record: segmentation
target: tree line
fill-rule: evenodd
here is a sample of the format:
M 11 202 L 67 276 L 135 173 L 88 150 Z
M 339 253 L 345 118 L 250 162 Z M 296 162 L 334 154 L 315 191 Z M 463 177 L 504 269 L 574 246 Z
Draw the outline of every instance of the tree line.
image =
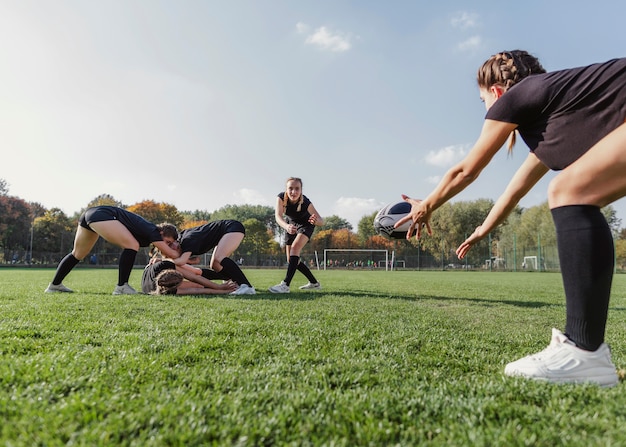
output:
M 169 222 L 181 230 L 206 223 L 213 220 L 234 219 L 244 223 L 246 235 L 235 256 L 240 256 L 249 265 L 266 265 L 267 259 L 273 259 L 276 266 L 282 263 L 284 255 L 279 243 L 279 237 L 282 230 L 275 222 L 273 207 L 258 205 L 227 205 L 213 212 L 201 210 L 181 211 L 171 204 L 147 200 L 129 205 L 124 204 L 108 194 L 99 195 L 73 215 L 68 217 L 60 208 L 50 208 L 10 195 L 7 182 L 0 178 L 0 263 L 56 264 L 72 247 L 78 218 L 83 211 L 91 206 L 110 205 L 127 209 L 154 223 Z M 426 236 L 419 240 L 390 240 L 375 233 L 373 223 L 376 211 L 360 219 L 356 231 L 348 221 L 336 215 L 325 217 L 325 225 L 317 229 L 308 245 L 308 256 L 329 249 L 389 250 L 394 252 L 396 259 L 421 258 L 443 267 L 460 263 L 454 253 L 458 245 L 482 222 L 494 203 L 490 198 L 445 204 L 433 214 L 431 224 L 433 236 Z M 507 220 L 471 250 L 467 258 L 463 261 L 465 265 L 480 266 L 489 258 L 500 259 L 513 252 L 536 254 L 538 246 L 556 247 L 556 236 L 547 202 L 525 209 L 517 207 Z M 617 263 L 622 268 L 626 267 L 626 232 L 612 207 L 608 206 L 602 210 L 614 234 Z M 94 250 L 94 256 L 100 256 L 99 263 L 115 263 L 120 250 L 101 239 Z M 147 262 L 147 252 L 138 257 L 138 262 Z M 363 253 L 360 257 L 367 262 L 367 253 Z

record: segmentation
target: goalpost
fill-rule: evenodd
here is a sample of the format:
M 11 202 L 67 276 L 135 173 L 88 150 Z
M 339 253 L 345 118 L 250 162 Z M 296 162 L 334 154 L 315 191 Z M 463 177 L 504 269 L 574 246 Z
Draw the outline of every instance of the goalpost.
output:
M 385 271 L 389 270 L 390 266 L 389 257 L 389 251 L 382 249 L 324 249 L 324 253 L 323 260 L 324 270 L 326 270 L 330 259 L 327 254 L 334 252 L 343 253 L 353 252 L 351 253 L 370 253 L 369 261 L 376 262 L 379 267 L 382 260 L 374 259 L 373 253 L 384 253 L 384 257 Z M 380 254 L 377 258 L 383 258 Z M 345 267 L 345 265 L 338 265 L 341 267 Z M 368 267 L 373 267 L 373 265 L 368 265 Z M 391 265 L 391 269 L 393 269 L 393 265 Z M 393 257 L 394 252 L 392 255 L 392 261 Z

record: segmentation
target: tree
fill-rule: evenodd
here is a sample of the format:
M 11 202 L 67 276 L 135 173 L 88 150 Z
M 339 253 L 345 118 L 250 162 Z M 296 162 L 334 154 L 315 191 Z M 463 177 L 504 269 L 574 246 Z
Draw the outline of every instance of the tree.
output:
M 237 251 L 239 253 L 245 255 L 251 265 L 257 265 L 258 255 L 271 252 L 273 245 L 277 245 L 273 239 L 273 235 L 263 222 L 257 219 L 251 218 L 242 222 L 246 231 L 245 236 Z
M 151 200 L 146 200 L 130 206 L 126 209 L 129 211 L 139 215 L 152 223 L 159 224 L 167 222 L 177 227 L 178 228 L 183 222 L 183 218 L 174 205 L 163 203 L 158 203 Z
M 516 235 L 517 245 L 520 249 L 528 248 L 532 251 L 536 251 L 539 243 L 543 246 L 556 246 L 556 232 L 551 213 L 547 201 L 539 205 L 527 209 L 522 212 L 519 224 L 516 228 L 512 228 Z
M 232 219 L 240 221 L 242 223 L 248 219 L 253 218 L 258 220 L 264 224 L 268 229 L 272 230 L 272 234 L 277 234 L 278 226 L 275 221 L 274 212 L 274 208 L 272 207 L 260 205 L 227 205 L 212 213 L 211 220 L 217 220 Z
M 616 263 L 622 270 L 626 268 L 626 239 L 619 239 L 615 241 L 615 249 Z
M 7 250 L 24 250 L 28 247 L 30 230 L 32 220 L 31 215 L 31 210 L 27 202 L 19 198 L 4 194 L 0 196 L 0 245 L 5 251 L 5 260 L 8 256 Z
M 183 216 L 184 222 L 180 228 L 189 228 L 206 223 L 208 223 L 211 219 L 211 213 L 207 211 L 196 210 L 194 211 L 182 211 L 179 213 Z M 197 222 L 203 222 L 201 223 L 195 223 Z
M 5 196 L 8 195 L 9 190 L 9 186 L 5 179 L 0 179 L 0 194 L 1 196 Z
M 99 206 L 112 206 L 122 208 L 125 206 L 121 202 L 117 200 L 112 196 L 108 194 L 101 194 L 93 199 L 88 203 L 87 208 Z
M 60 258 L 67 253 L 72 247 L 73 243 L 73 235 L 75 230 L 76 222 L 68 217 L 63 211 L 58 208 L 53 208 L 46 211 L 44 215 L 35 219 L 33 223 L 33 251 L 38 252 L 43 252 L 58 253 Z
M 376 233 L 373 224 L 374 219 L 378 211 L 375 211 L 369 215 L 363 216 L 359 221 L 357 228 L 359 240 L 362 244 L 367 244 L 367 242 L 371 237 L 376 235 Z
M 606 219 L 609 226 L 614 237 L 618 237 L 620 230 L 622 220 L 617 217 L 617 213 L 615 209 L 614 209 L 612 205 L 608 205 L 601 210 Z
M 318 228 L 321 230 L 338 230 L 345 229 L 352 230 L 352 225 L 346 220 L 336 215 L 333 215 L 328 217 L 324 218 L 324 225 Z
M 443 205 L 434 212 L 431 219 L 432 236 L 425 235 L 420 242 L 421 247 L 432 255 L 440 263 L 451 259 L 458 262 L 455 252 L 457 247 L 483 222 L 493 204 L 492 199 L 479 199 L 474 201 L 449 202 Z M 482 264 L 486 255 L 489 258 L 491 251 L 488 245 L 488 237 L 474 246 L 468 254 L 467 262 L 471 264 Z M 492 233 L 491 238 L 496 240 L 500 229 L 495 229 Z M 416 246 L 419 242 L 412 238 L 410 243 Z

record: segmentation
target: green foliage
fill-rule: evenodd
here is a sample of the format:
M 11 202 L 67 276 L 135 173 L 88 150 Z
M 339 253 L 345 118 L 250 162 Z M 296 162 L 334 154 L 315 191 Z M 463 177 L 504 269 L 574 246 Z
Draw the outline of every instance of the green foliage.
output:
M 242 222 L 248 219 L 254 218 L 261 222 L 274 233 L 276 226 L 273 207 L 258 205 L 227 205 L 214 212 L 211 216 L 211 220 L 235 219 Z
M 563 321 L 564 306 L 559 274 L 514 273 L 316 271 L 325 289 L 314 293 L 295 290 L 286 297 L 262 292 L 281 276 L 277 270 L 246 270 L 260 294 L 252 296 L 201 298 L 196 297 L 110 296 L 117 274 L 116 270 L 76 269 L 66 280 L 78 293 L 45 295 L 41 292 L 53 274 L 52 270 L 0 269 L 0 358 L 0 444 L 13 446 L 108 445 L 144 446 L 181 445 L 313 445 L 360 446 L 387 445 L 474 446 L 600 446 L 625 444 L 626 400 L 622 383 L 611 389 L 583 386 L 552 385 L 502 377 L 503 364 L 547 346 L 550 327 Z M 625 314 L 626 276 L 617 275 L 614 282 L 614 295 L 607 334 L 618 369 L 626 364 Z M 131 281 L 138 283 L 140 274 L 134 271 Z
M 81 212 L 88 208 L 92 207 L 101 206 L 112 206 L 121 208 L 125 208 L 122 202 L 119 201 L 109 194 L 101 194 L 88 203 L 86 208 L 83 210 Z
M 318 229 L 325 230 L 340 230 L 345 229 L 352 230 L 352 225 L 347 220 L 340 217 L 336 215 L 333 215 L 328 217 L 324 217 L 324 225 Z
M 1 179 L 0 177 L 0 196 L 4 196 L 8 195 L 9 190 L 9 186 L 8 182 L 4 179 Z
M 151 200 L 146 200 L 130 206 L 126 208 L 129 211 L 139 215 L 145 219 L 156 224 L 169 223 L 179 228 L 183 222 L 183 218 L 174 205 L 163 203 L 158 203 Z
M 273 240 L 273 235 L 263 222 L 255 218 L 249 218 L 242 222 L 246 230 L 246 234 L 244 239 L 238 249 L 238 253 L 243 253 L 248 257 L 257 255 L 261 253 L 276 252 L 279 248 L 277 243 Z
M 49 209 L 42 217 L 35 218 L 33 226 L 33 245 L 37 250 L 65 254 L 65 252 L 69 252 L 72 246 L 74 233 L 76 229 L 76 221 L 70 218 L 61 210 L 57 208 Z
M 432 214 L 431 225 L 433 236 L 425 235 L 422 239 L 422 248 L 431 253 L 436 259 L 447 258 L 451 256 L 456 257 L 455 253 L 456 249 L 484 220 L 493 205 L 493 201 L 489 199 L 480 199 L 475 201 L 447 203 L 442 206 Z M 468 260 L 471 264 L 482 264 L 478 254 L 485 252 L 483 248 L 489 243 L 488 238 L 475 245 L 469 253 Z M 492 233 L 492 238 L 497 238 L 498 229 Z M 418 243 L 413 239 L 414 244 Z
M 376 215 L 379 211 L 375 211 L 369 215 L 363 216 L 359 221 L 357 227 L 358 237 L 363 245 L 369 239 L 374 236 L 377 236 L 373 226 L 373 222 Z
M 23 249 L 27 246 L 32 219 L 31 214 L 31 210 L 27 202 L 22 199 L 4 194 L 0 194 L 0 246 L 5 250 Z

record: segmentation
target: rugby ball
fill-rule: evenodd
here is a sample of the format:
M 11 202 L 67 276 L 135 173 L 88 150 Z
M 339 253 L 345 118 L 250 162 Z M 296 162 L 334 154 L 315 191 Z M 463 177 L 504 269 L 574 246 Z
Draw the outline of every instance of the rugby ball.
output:
M 394 228 L 394 225 L 402 218 L 408 215 L 411 210 L 411 204 L 405 201 L 399 201 L 401 202 L 391 203 L 386 205 L 376 215 L 373 223 L 376 233 L 383 236 L 394 239 L 405 239 L 412 222 L 410 219 L 398 228 Z

